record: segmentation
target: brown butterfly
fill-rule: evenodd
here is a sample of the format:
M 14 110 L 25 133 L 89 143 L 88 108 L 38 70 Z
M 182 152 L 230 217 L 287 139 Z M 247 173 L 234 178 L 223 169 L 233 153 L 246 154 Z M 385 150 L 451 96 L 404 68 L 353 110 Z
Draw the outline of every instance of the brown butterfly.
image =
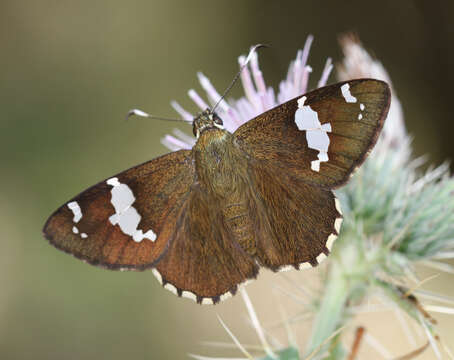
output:
M 341 210 L 332 190 L 346 183 L 353 172 L 364 160 L 374 145 L 381 130 L 390 105 L 390 91 L 386 82 L 370 79 L 359 79 L 324 87 L 293 99 L 270 110 L 245 123 L 232 134 L 224 129 L 222 120 L 209 108 L 193 119 L 193 131 L 198 140 L 191 150 L 182 150 L 167 154 L 108 178 L 78 195 L 58 209 L 48 220 L 43 232 L 52 245 L 91 264 L 117 270 L 139 270 L 152 269 L 165 288 L 181 296 L 191 298 L 199 303 L 216 303 L 234 294 L 239 284 L 257 277 L 260 265 L 276 272 L 290 267 L 298 269 L 316 265 L 329 254 L 330 249 L 339 232 L 342 220 Z

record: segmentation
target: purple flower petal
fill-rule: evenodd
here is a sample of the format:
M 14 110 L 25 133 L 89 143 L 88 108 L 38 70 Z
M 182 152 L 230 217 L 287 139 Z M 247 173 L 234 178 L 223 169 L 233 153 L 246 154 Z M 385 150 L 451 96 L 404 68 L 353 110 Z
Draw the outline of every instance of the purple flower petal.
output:
M 276 96 L 273 88 L 266 86 L 265 79 L 258 62 L 258 54 L 254 52 L 249 53 L 250 61 L 240 75 L 245 96 L 235 100 L 222 100 L 216 110 L 219 116 L 223 120 L 225 129 L 233 133 L 238 127 L 262 113 L 278 105 L 306 92 L 309 78 L 312 69 L 307 63 L 311 46 L 313 41 L 313 35 L 308 35 L 303 50 L 298 51 L 295 59 L 290 63 L 286 78 L 279 85 L 279 91 Z M 161 142 L 171 150 L 189 149 L 194 145 L 195 139 L 190 140 L 189 136 L 182 136 L 183 132 L 174 132 L 175 136 L 167 135 Z M 220 99 L 220 94 L 205 75 L 199 72 L 198 76 L 200 84 L 206 93 L 209 103 L 214 104 Z M 188 91 L 188 95 L 201 110 L 209 108 L 208 103 L 200 97 L 196 91 L 192 89 Z M 328 59 L 319 82 L 319 86 L 325 85 L 333 66 L 330 59 Z M 173 101 L 172 106 L 184 119 L 189 121 L 193 119 L 193 115 L 186 111 L 177 103 Z M 240 56 L 238 60 L 240 67 L 247 61 L 246 56 Z

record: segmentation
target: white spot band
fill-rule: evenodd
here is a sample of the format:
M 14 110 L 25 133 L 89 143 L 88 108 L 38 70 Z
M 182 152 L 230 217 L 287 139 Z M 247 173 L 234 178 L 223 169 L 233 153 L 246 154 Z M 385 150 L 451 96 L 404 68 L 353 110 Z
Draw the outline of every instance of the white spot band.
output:
M 330 141 L 327 132 L 332 132 L 331 124 L 327 123 L 322 125 L 319 120 L 317 112 L 311 109 L 310 106 L 304 104 L 307 98 L 304 96 L 298 100 L 298 108 L 295 114 L 295 122 L 299 130 L 306 130 L 306 138 L 308 143 L 308 147 L 319 151 L 318 156 L 318 160 L 311 161 L 311 170 L 319 172 L 320 170 L 320 163 L 329 161 L 328 152 Z
M 74 223 L 78 223 L 82 217 L 82 214 L 81 209 L 79 205 L 76 201 L 74 201 L 67 204 L 68 208 L 73 212 L 74 218 L 73 216 L 73 221 Z
M 341 91 L 344 98 L 347 103 L 356 103 L 357 101 L 356 97 L 353 96 L 350 91 L 350 87 L 348 83 L 345 83 L 345 84 L 341 86 Z
M 79 205 L 76 201 L 74 201 L 67 204 L 68 207 L 72 212 L 74 216 L 73 218 L 73 222 L 76 224 L 80 221 L 82 217 L 82 213 L 81 209 Z M 72 230 L 74 234 L 79 234 L 79 229 L 75 226 L 73 226 Z M 87 238 L 87 234 L 83 233 L 81 233 L 81 237 L 83 238 Z
M 131 236 L 135 242 L 140 242 L 145 238 L 155 242 L 156 238 L 156 234 L 150 229 L 144 233 L 141 229 L 137 229 L 142 217 L 132 205 L 136 199 L 132 191 L 128 185 L 120 183 L 116 177 L 107 180 L 107 184 L 112 186 L 111 193 L 112 196 L 111 201 L 116 213 L 109 217 L 110 222 L 114 225 L 118 225 L 124 234 Z

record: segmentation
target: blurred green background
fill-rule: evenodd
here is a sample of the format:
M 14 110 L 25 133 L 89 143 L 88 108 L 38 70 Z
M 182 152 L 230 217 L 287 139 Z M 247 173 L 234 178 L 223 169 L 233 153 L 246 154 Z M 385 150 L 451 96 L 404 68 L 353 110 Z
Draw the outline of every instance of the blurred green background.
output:
M 315 36 L 309 62 L 314 69 L 311 85 L 315 86 L 327 57 L 342 59 L 336 38 L 343 32 L 355 30 L 365 45 L 381 60 L 389 72 L 403 106 L 409 131 L 413 134 L 416 155 L 428 154 L 432 163 L 454 158 L 452 101 L 454 74 L 454 2 L 415 0 L 347 1 L 137 1 L 48 1 L 21 1 L 3 0 L 0 5 L 0 112 L 0 153 L 2 167 L 0 181 L 0 227 L 2 231 L 0 255 L 0 359 L 185 359 L 188 352 L 223 355 L 239 353 L 203 347 L 200 340 L 229 341 L 215 315 L 219 313 L 244 343 L 258 342 L 246 322 L 246 312 L 239 296 L 216 307 L 201 307 L 162 289 L 151 273 L 118 273 L 92 267 L 54 249 L 42 238 L 41 229 L 49 213 L 80 191 L 102 179 L 168 151 L 160 143 L 160 138 L 171 130 L 174 124 L 137 119 L 125 123 L 124 116 L 130 108 L 137 107 L 160 116 L 176 116 L 168 103 L 174 98 L 193 113 L 196 109 L 185 95 L 192 86 L 200 91 L 195 72 L 202 70 L 222 92 L 237 70 L 237 56 L 247 52 L 250 45 L 261 42 L 273 45 L 260 53 L 260 61 L 267 83 L 276 86 L 309 33 Z M 275 313 L 275 299 L 268 295 L 275 284 L 289 285 L 283 277 L 262 271 L 261 279 L 247 287 L 264 324 L 279 321 L 280 315 Z M 395 341 L 402 330 L 387 328 L 394 318 L 382 315 L 362 323 L 396 355 L 411 348 L 408 343 Z M 441 276 L 426 286 L 454 295 L 453 277 Z M 440 332 L 448 342 L 454 343 L 454 322 L 440 315 Z M 318 269 L 286 275 L 297 281 L 308 281 L 317 276 Z M 307 324 L 297 331 L 299 343 L 304 344 Z M 283 329 L 275 328 L 272 332 L 285 343 Z M 283 301 L 291 315 L 291 299 L 284 297 Z M 242 93 L 237 85 L 230 95 L 237 97 Z

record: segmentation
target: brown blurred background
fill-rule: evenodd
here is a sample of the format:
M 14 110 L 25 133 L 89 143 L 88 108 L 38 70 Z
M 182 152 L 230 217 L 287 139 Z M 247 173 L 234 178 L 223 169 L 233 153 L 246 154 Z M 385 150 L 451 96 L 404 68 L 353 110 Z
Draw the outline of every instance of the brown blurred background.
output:
M 0 5 L 0 155 L 1 159 L 0 192 L 0 227 L 2 231 L 0 254 L 0 359 L 185 359 L 188 352 L 219 355 L 239 353 L 200 346 L 201 340 L 230 341 L 214 315 L 218 312 L 245 344 L 258 342 L 246 319 L 246 311 L 239 296 L 216 307 L 201 307 L 161 289 L 151 273 L 117 273 L 89 266 L 52 248 L 41 236 L 41 227 L 49 214 L 73 195 L 101 179 L 168 151 L 160 143 L 160 139 L 174 124 L 137 119 L 126 123 L 123 115 L 134 106 L 161 116 L 176 116 L 168 102 L 174 98 L 191 111 L 196 111 L 185 92 L 193 87 L 200 91 L 195 72 L 202 70 L 222 92 L 237 70 L 237 56 L 246 53 L 250 45 L 261 42 L 271 44 L 272 48 L 261 52 L 260 61 L 267 83 L 276 86 L 309 33 L 316 36 L 308 62 L 315 69 L 310 84 L 315 86 L 327 57 L 342 59 L 336 38 L 343 32 L 356 31 L 366 47 L 378 57 L 389 72 L 404 109 L 408 130 L 414 134 L 415 155 L 428 154 L 432 164 L 454 158 L 452 104 L 454 73 L 454 2 L 415 0 L 347 1 L 199 1 L 66 1 L 21 1 L 3 0 Z M 293 291 L 284 277 L 263 272 L 259 280 L 247 288 L 263 322 L 269 324 L 279 321 L 273 289 L 276 284 Z M 381 314 L 359 321 L 396 356 L 412 348 L 392 316 Z M 454 296 L 452 276 L 441 276 L 426 286 Z M 454 323 L 447 317 L 439 316 L 441 335 L 454 344 Z M 317 276 L 318 269 L 287 275 L 293 280 L 306 282 Z M 279 295 L 290 315 L 303 307 L 287 296 Z M 299 343 L 303 346 L 307 333 L 307 322 L 295 326 Z M 281 328 L 271 330 L 285 344 L 286 338 Z M 365 347 L 366 359 L 382 358 Z M 236 97 L 241 94 L 239 85 L 230 94 Z M 432 359 L 434 354 L 428 352 L 423 358 Z

